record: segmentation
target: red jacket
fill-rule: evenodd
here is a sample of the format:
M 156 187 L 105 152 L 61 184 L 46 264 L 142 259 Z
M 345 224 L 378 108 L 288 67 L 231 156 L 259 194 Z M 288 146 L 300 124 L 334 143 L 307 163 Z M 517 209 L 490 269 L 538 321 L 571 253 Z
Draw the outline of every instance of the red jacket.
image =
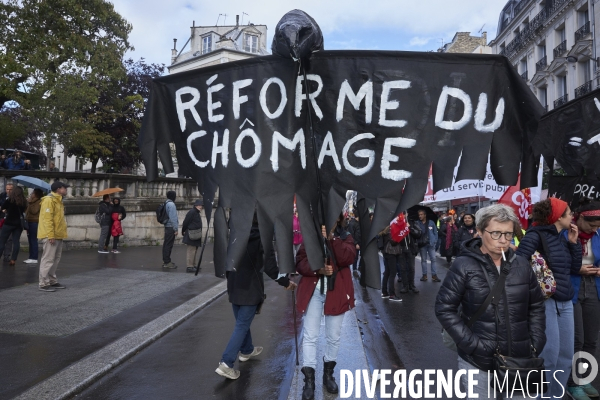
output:
M 351 235 L 349 235 L 343 240 L 338 237 L 334 237 L 330 242 L 332 248 L 338 265 L 333 265 L 334 272 L 338 271 L 335 281 L 334 290 L 326 292 L 326 298 L 324 308 L 324 315 L 340 315 L 353 308 L 355 304 L 354 295 L 354 291 L 351 273 L 349 266 L 354 263 L 356 255 L 356 248 Z M 316 271 L 312 271 L 309 265 L 304 245 L 301 245 L 296 257 L 296 266 L 297 272 L 303 276 L 298 284 L 297 293 L 297 310 L 301 313 L 305 312 L 316 287 L 321 276 Z M 325 285 L 327 281 L 325 278 Z
M 113 222 L 111 230 L 111 236 L 115 237 L 123 235 L 123 232 L 121 222 L 119 219 L 119 215 L 118 213 L 114 213 L 113 212 L 112 217 Z

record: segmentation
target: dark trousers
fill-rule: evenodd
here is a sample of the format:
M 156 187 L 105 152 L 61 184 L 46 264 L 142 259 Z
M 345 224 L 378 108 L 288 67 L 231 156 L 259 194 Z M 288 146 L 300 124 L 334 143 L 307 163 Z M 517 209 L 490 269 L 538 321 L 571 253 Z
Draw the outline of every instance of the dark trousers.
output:
M 114 236 L 113 239 L 113 250 L 117 250 L 118 245 L 120 236 Z
M 403 288 L 408 290 L 414 286 L 414 282 L 415 268 L 414 270 L 415 262 L 415 257 L 408 251 L 404 251 L 399 255 L 398 264 L 399 273 L 402 278 L 402 282 Z
M 38 251 L 39 251 L 37 234 L 38 228 L 39 223 L 35 222 L 28 222 L 29 228 L 27 232 L 29 247 L 29 259 L 38 260 Z
M 163 262 L 166 264 L 171 262 L 171 252 L 174 244 L 175 238 L 175 230 L 170 227 L 165 227 L 164 239 L 162 251 L 163 255 Z
M 109 233 L 106 237 L 105 244 L 104 242 L 104 247 L 108 248 L 110 241 L 111 236 L 110 232 L 112 231 L 112 222 L 109 226 Z M 114 245 L 114 240 L 113 242 L 113 248 L 116 249 L 116 247 Z
M 356 253 L 355 262 L 354 260 L 353 266 L 353 270 L 357 270 L 359 257 L 360 255 L 360 250 L 357 250 Z
M 600 303 L 596 286 L 595 277 L 591 276 L 581 276 L 581 285 L 579 290 L 577 303 L 573 305 L 575 336 L 575 343 L 574 348 L 575 352 L 583 351 L 588 353 L 595 357 L 600 326 Z M 569 374 L 568 386 L 576 386 L 571 374 Z M 582 378 L 582 376 L 577 372 L 577 377 Z
M 4 224 L 0 231 L 0 254 L 3 254 L 6 246 L 7 240 L 12 237 L 12 249 L 11 260 L 16 262 L 20 248 L 20 237 L 23 230 L 20 225 L 15 226 Z
M 395 278 L 397 271 L 397 265 L 399 261 L 400 255 L 396 255 L 390 254 L 383 252 L 384 260 L 384 271 L 382 281 L 382 293 L 392 295 L 390 296 L 395 296 Z

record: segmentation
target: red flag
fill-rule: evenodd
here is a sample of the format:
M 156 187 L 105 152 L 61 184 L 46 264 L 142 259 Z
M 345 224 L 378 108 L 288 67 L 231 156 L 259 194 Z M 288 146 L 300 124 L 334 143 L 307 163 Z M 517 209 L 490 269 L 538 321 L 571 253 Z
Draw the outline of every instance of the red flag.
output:
M 528 219 L 531 212 L 532 205 L 531 202 L 531 193 L 529 188 L 521 190 L 519 190 L 520 184 L 520 174 L 516 185 L 508 187 L 505 192 L 499 200 L 499 203 L 505 204 L 512 207 L 519 219 L 523 229 L 527 229 L 528 225 Z
M 409 228 L 403 213 L 401 213 L 395 219 L 391 221 L 390 226 L 390 235 L 392 240 L 398 243 L 402 241 L 409 233 Z

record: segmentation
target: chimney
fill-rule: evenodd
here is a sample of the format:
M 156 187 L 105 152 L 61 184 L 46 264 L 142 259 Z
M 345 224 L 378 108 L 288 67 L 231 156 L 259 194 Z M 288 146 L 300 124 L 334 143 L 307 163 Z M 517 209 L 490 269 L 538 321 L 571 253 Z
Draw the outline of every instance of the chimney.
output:
M 236 27 L 239 26 L 239 15 L 236 15 Z
M 177 57 L 177 52 L 176 45 L 177 39 L 175 38 L 173 39 L 174 43 L 174 46 L 172 50 L 171 51 L 171 63 L 172 65 L 175 61 Z

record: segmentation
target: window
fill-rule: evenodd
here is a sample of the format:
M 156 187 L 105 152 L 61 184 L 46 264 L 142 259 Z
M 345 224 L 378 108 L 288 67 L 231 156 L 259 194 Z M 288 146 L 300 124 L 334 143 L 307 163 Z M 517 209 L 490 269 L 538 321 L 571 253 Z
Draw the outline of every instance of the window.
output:
M 557 33 L 558 43 L 561 43 L 566 40 L 566 38 L 565 29 L 563 28 L 556 31 Z
M 540 59 L 546 56 L 546 47 L 545 42 L 544 44 L 540 44 L 538 47 L 538 52 Z
M 537 91 L 539 91 L 539 100 L 543 107 L 544 106 L 547 110 L 547 88 L 545 87 L 543 88 L 541 88 Z
M 212 39 L 211 35 L 207 35 L 207 36 L 202 37 L 202 54 L 205 54 L 211 51 L 212 49 Z
M 557 91 L 558 97 L 561 97 L 567 94 L 567 77 L 565 76 L 558 76 L 557 79 L 557 85 L 558 83 Z
M 249 34 L 244 34 L 244 51 L 253 53 L 257 53 L 258 51 L 258 36 Z
M 586 24 L 589 20 L 589 13 L 587 9 L 578 12 L 578 26 L 580 27 Z

